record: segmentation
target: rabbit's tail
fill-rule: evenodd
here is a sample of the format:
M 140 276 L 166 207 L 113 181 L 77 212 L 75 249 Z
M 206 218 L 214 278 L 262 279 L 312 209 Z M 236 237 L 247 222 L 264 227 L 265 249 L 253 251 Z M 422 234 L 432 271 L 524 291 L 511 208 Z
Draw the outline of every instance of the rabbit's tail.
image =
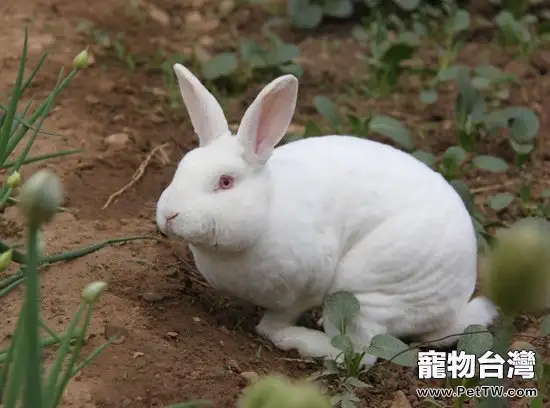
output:
M 478 325 L 486 327 L 492 323 L 498 315 L 497 307 L 486 297 L 478 297 L 471 300 L 465 306 L 458 314 L 454 322 L 444 329 L 433 332 L 423 338 L 423 342 L 430 342 L 429 346 L 440 347 L 446 347 L 451 346 L 458 341 L 461 333 L 470 325 Z

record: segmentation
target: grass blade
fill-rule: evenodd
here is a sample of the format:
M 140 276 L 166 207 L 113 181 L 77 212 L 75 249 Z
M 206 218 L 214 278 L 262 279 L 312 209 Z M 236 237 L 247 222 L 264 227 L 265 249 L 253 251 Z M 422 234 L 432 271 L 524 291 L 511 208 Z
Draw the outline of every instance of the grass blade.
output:
M 0 157 L 3 163 L 8 143 L 10 139 L 10 135 L 15 114 L 17 110 L 19 100 L 21 96 L 21 85 L 22 83 L 24 70 L 27 58 L 28 34 L 27 26 L 25 29 L 23 48 L 18 71 L 17 76 L 9 106 L 4 123 L 0 132 Z
M 78 309 L 70 323 L 67 332 L 62 341 L 55 360 L 48 377 L 48 380 L 44 392 L 45 401 L 53 402 L 56 394 L 56 388 L 61 371 L 65 356 L 68 354 L 69 346 L 78 323 L 84 310 L 85 304 L 81 303 Z M 52 403 L 51 407 L 45 407 L 48 408 L 53 408 L 57 406 Z
M 103 241 L 89 246 L 84 248 L 78 249 L 73 251 L 69 251 L 58 254 L 53 255 L 45 258 L 44 262 L 49 264 L 58 262 L 63 261 L 69 261 L 92 253 L 104 248 L 109 245 L 128 242 L 138 240 L 157 239 L 154 237 L 146 237 L 148 236 L 140 237 L 139 236 L 135 237 L 110 239 L 108 239 Z
M 70 155 L 80 153 L 84 151 L 83 149 L 75 149 L 73 150 L 59 151 L 57 152 L 46 154 L 34 156 L 25 159 L 21 164 L 21 166 L 41 161 L 48 160 L 61 157 Z M 4 169 L 9 168 L 15 165 L 16 161 L 10 161 L 12 162 L 7 162 L 0 167 L 0 168 Z M 41 131 L 40 133 L 44 134 Z

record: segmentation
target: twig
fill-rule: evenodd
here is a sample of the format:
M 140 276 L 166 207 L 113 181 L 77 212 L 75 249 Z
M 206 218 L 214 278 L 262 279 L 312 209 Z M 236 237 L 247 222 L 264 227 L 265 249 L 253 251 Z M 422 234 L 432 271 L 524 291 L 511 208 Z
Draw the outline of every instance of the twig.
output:
M 161 145 L 157 146 L 153 149 L 151 151 L 146 158 L 140 165 L 128 183 L 110 196 L 107 201 L 101 209 L 106 209 L 111 203 L 114 199 L 122 194 L 143 177 L 146 167 L 148 166 L 154 155 L 157 151 L 161 150 L 169 145 L 169 142 Z
M 516 183 L 518 181 L 514 180 L 508 180 L 501 183 L 492 185 L 477 187 L 479 188 L 473 188 L 470 190 L 473 194 L 478 193 L 492 191 L 501 189 L 501 188 L 510 186 Z

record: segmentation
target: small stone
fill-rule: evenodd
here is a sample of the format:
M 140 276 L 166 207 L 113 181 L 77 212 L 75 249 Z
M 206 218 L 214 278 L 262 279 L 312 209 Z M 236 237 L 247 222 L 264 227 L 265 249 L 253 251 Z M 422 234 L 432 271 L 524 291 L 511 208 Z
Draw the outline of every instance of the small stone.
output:
M 86 103 L 90 104 L 91 105 L 97 105 L 100 101 L 101 100 L 97 97 L 93 95 L 87 95 L 85 98 Z
M 176 338 L 178 337 L 178 333 L 170 331 L 171 332 L 167 332 L 167 336 L 170 338 Z
M 231 370 L 237 372 L 241 372 L 241 370 L 238 364 L 235 360 L 231 359 L 227 361 L 227 364 Z
M 215 41 L 213 38 L 213 37 L 206 35 L 207 36 L 202 36 L 198 41 L 201 46 L 205 47 L 209 47 L 213 45 L 214 45 Z
M 149 5 L 149 15 L 153 21 L 154 21 L 164 26 L 169 26 L 170 22 L 170 18 L 168 14 L 163 10 L 153 5 Z
M 129 135 L 125 133 L 117 133 L 109 135 L 105 138 L 105 142 L 111 146 L 116 148 L 120 148 L 127 144 L 129 140 Z
M 120 344 L 124 342 L 129 336 L 129 332 L 126 328 L 117 325 L 107 324 L 104 329 L 104 337 L 108 340 L 115 336 L 118 339 L 112 340 L 112 344 Z
M 152 93 L 156 96 L 164 97 L 167 96 L 167 92 L 165 89 L 158 87 L 153 87 L 151 90 Z
M 259 374 L 255 372 L 251 371 L 248 371 L 240 373 L 240 376 L 248 382 L 249 384 L 254 382 L 259 378 Z
M 194 318 L 193 316 L 193 321 L 199 323 L 197 322 L 201 322 L 201 319 L 200 318 L 195 316 Z
M 144 353 L 142 352 L 134 352 L 133 354 L 133 358 L 136 359 L 137 357 L 144 356 Z
M 195 10 L 190 12 L 185 16 L 185 20 L 186 24 L 191 25 L 197 25 L 203 22 L 203 18 L 202 15 L 199 11 Z
M 393 402 L 392 400 L 391 408 L 411 408 L 411 406 L 405 394 L 401 389 L 394 394 Z
M 151 302 L 158 302 L 164 299 L 164 296 L 161 294 L 154 292 L 146 292 L 141 295 L 141 297 L 145 300 Z
M 219 330 L 223 333 L 227 335 L 230 335 L 230 331 L 224 326 L 220 326 Z
M 216 378 L 220 378 L 225 376 L 226 373 L 223 367 L 214 367 L 212 373 L 212 377 Z
M 225 17 L 229 15 L 234 10 L 235 6 L 235 2 L 232 0 L 222 0 L 219 4 L 219 12 L 222 17 Z

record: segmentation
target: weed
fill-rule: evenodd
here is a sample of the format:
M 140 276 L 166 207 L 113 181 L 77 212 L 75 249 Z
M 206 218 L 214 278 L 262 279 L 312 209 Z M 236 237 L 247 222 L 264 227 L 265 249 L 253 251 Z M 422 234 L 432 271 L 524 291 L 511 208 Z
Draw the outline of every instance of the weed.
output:
M 225 52 L 217 55 L 201 64 L 201 70 L 202 74 L 207 81 L 215 81 L 221 78 L 227 78 L 239 73 L 240 81 L 245 82 L 255 79 L 259 77 L 263 79 L 272 77 L 284 73 L 291 73 L 298 77 L 302 75 L 302 69 L 294 60 L 301 54 L 297 45 L 284 43 L 270 28 L 266 23 L 262 28 L 264 40 L 264 44 L 249 40 L 241 40 L 238 46 L 238 54 L 234 52 Z
M 85 34 L 92 39 L 100 48 L 105 50 L 110 53 L 120 61 L 124 63 L 126 67 L 132 70 L 135 70 L 138 63 L 138 57 L 130 51 L 128 47 L 124 43 L 123 38 L 123 34 L 120 32 L 115 35 L 114 38 L 107 32 L 99 28 L 95 27 L 94 23 L 87 20 L 84 20 L 79 23 L 76 30 Z

